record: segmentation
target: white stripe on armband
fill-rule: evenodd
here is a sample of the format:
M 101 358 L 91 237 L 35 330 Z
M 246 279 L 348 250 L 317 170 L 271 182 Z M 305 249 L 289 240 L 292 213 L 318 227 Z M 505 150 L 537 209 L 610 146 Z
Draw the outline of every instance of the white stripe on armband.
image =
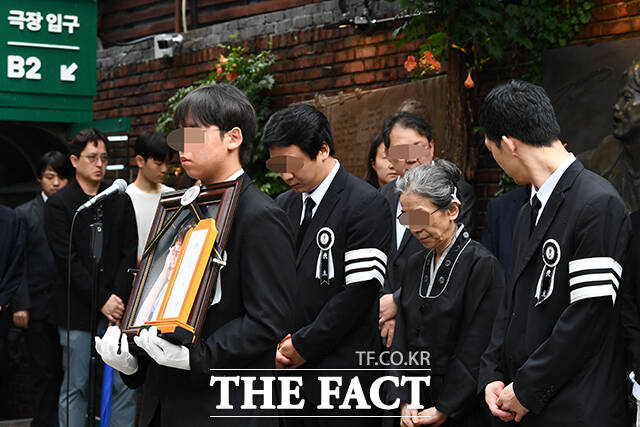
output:
M 569 282 L 570 288 L 579 284 L 586 283 L 595 282 L 594 285 L 598 285 L 604 283 L 608 283 L 612 282 L 617 290 L 619 287 L 619 283 L 618 279 L 614 274 L 610 272 L 611 273 L 602 273 L 586 274 L 578 275 L 574 277 L 570 278 Z
M 376 269 L 371 270 L 354 272 L 346 275 L 345 280 L 345 285 L 349 285 L 355 283 L 368 281 L 373 279 L 377 279 L 380 283 L 381 287 L 384 282 L 384 276 L 381 272 Z
M 370 258 L 376 258 L 386 265 L 387 261 L 387 257 L 385 253 L 380 250 L 376 248 L 364 248 L 352 250 L 345 252 L 345 263 L 356 260 L 366 260 Z
M 612 297 L 613 304 L 615 304 L 616 296 L 616 292 L 611 284 L 605 284 L 601 285 L 586 286 L 581 288 L 570 290 L 570 303 L 574 303 L 584 299 L 608 296 Z
M 369 269 L 375 267 L 379 268 L 383 273 L 386 272 L 386 265 L 377 259 L 372 259 L 365 261 L 353 262 L 345 266 L 345 272 L 347 273 L 352 270 Z
M 617 273 L 619 278 L 622 274 L 622 268 L 619 263 L 610 257 L 592 257 L 590 258 L 586 258 L 574 260 L 569 262 L 569 272 L 570 274 L 588 270 L 605 269 L 610 269 Z

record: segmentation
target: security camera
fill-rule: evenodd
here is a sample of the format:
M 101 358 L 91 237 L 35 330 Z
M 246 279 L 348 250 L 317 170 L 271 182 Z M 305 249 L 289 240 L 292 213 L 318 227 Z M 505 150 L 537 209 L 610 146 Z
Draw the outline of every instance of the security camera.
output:
M 164 57 L 170 57 L 174 55 L 174 48 L 179 47 L 182 43 L 184 37 L 180 34 L 160 34 L 154 36 L 154 58 L 156 59 Z

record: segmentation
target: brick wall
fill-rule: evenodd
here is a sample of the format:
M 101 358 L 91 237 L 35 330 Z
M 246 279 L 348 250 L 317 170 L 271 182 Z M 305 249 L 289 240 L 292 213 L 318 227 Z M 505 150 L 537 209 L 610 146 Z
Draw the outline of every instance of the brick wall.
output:
M 331 96 L 343 91 L 352 91 L 357 88 L 370 89 L 408 82 L 407 75 L 402 65 L 407 55 L 417 49 L 418 43 L 411 43 L 398 47 L 392 37 L 392 28 L 384 28 L 370 35 L 363 34 L 353 28 L 343 29 L 328 29 L 315 28 L 242 42 L 252 51 L 266 48 L 270 42 L 279 59 L 272 69 L 276 82 L 270 98 L 273 108 L 280 108 L 292 103 L 312 98 L 317 93 Z M 146 130 L 153 130 L 157 119 L 164 110 L 166 100 L 178 89 L 206 76 L 214 66 L 221 51 L 216 47 L 210 47 L 201 50 L 185 52 L 172 58 L 155 60 L 105 69 L 99 69 L 97 75 L 97 93 L 94 105 L 94 120 L 125 116 L 132 116 L 130 136 L 134 137 Z M 127 156 L 126 145 L 114 146 L 113 156 L 119 161 Z
M 575 39 L 574 43 L 594 42 L 617 38 L 627 38 L 640 36 L 640 0 L 623 1 L 613 0 L 600 0 L 591 11 L 592 18 L 590 23 L 581 31 Z
M 277 81 L 271 97 L 273 108 L 279 108 L 293 102 L 311 99 L 317 93 L 329 96 L 358 89 L 370 89 L 409 82 L 402 65 L 407 55 L 416 52 L 418 43 L 399 46 L 392 39 L 392 31 L 398 24 L 379 27 L 370 35 L 354 29 L 320 29 L 318 16 L 336 19 L 335 13 L 331 15 L 332 1 L 298 9 L 297 15 L 277 12 L 264 18 L 256 17 L 251 23 L 255 28 L 246 34 L 284 32 L 280 34 L 258 37 L 242 43 L 252 50 L 265 48 L 270 41 L 279 59 L 272 69 Z M 223 31 L 198 29 L 189 44 L 191 51 L 184 52 L 172 58 L 132 63 L 132 58 L 144 58 L 145 53 L 138 51 L 133 56 L 128 53 L 130 48 L 113 48 L 99 54 L 98 89 L 95 105 L 95 119 L 123 116 L 132 116 L 132 137 L 155 127 L 155 122 L 163 110 L 165 101 L 179 88 L 205 76 L 213 66 L 219 53 L 213 45 L 235 30 L 246 28 L 244 21 L 224 23 Z M 575 39 L 572 43 L 590 43 L 618 38 L 640 37 L 640 0 L 626 1 L 599 0 L 592 11 L 592 20 Z M 483 224 L 486 205 L 496 191 L 500 170 L 478 138 L 473 143 L 480 145 L 478 167 L 472 181 L 477 193 L 481 215 L 478 223 Z M 472 104 L 477 108 L 488 91 L 499 82 L 511 77 L 513 70 L 508 61 L 488 70 L 477 78 L 477 87 L 473 89 Z M 113 154 L 122 158 L 128 154 L 123 146 Z M 320 9 L 321 15 L 312 13 L 311 7 Z M 304 25 L 315 27 L 298 30 L 294 30 Z
M 591 20 L 573 40 L 571 44 L 588 44 L 625 38 L 640 37 L 640 0 L 625 1 L 607 0 L 598 0 L 591 12 Z M 497 184 L 501 171 L 487 150 L 481 147 L 479 151 L 479 160 L 477 172 L 473 182 L 478 199 L 480 214 L 479 223 L 484 224 L 486 206 L 498 189 Z M 476 91 L 474 105 L 479 106 L 481 101 L 491 88 L 501 81 L 507 80 L 510 76 L 511 68 L 508 64 L 502 64 L 487 71 L 480 76 L 479 86 Z M 480 139 L 476 143 L 481 144 Z M 640 38 L 637 43 L 640 45 Z

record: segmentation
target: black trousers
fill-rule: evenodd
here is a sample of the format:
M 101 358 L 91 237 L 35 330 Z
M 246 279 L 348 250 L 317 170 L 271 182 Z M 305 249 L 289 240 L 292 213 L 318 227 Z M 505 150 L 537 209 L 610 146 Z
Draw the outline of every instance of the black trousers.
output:
M 35 427 L 46 426 L 58 426 L 58 401 L 62 378 L 62 362 L 57 327 L 45 320 L 30 320 L 25 332 L 29 355 L 30 373 L 32 387 L 33 409 L 33 420 L 31 425 Z

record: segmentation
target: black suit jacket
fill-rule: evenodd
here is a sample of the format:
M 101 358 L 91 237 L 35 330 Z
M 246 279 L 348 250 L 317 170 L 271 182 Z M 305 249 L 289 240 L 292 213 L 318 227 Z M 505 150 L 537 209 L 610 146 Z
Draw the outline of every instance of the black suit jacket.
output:
M 0 307 L 2 307 L 0 314 L 0 336 L 6 336 L 8 329 L 8 307 L 10 302 L 19 286 L 21 277 L 23 272 L 23 242 L 22 231 L 19 219 L 16 213 L 12 210 L 4 206 L 0 206 Z
M 53 304 L 52 295 L 54 289 L 56 265 L 52 254 L 47 242 L 44 225 L 44 209 L 45 203 L 40 192 L 33 199 L 17 207 L 16 212 L 20 218 L 23 229 L 25 253 L 24 266 L 24 272 L 19 290 L 17 291 L 12 303 L 12 311 L 29 310 L 29 318 L 33 320 L 43 320 L 49 316 Z
M 588 170 L 576 159 L 562 175 L 543 210 L 533 233 L 529 236 L 531 209 L 526 205 L 522 208 L 515 227 L 512 266 L 504 297 L 493 326 L 491 342 L 482 357 L 478 383 L 480 392 L 492 381 L 512 382 L 515 393 L 521 403 L 531 411 L 521 422 L 521 426 L 576 427 L 621 427 L 625 425 L 624 350 L 620 325 L 620 277 L 631 226 L 623 201 L 609 182 Z M 546 298 L 536 298 L 538 285 L 543 283 L 548 277 Z
M 292 327 L 292 300 L 295 272 L 294 247 L 291 230 L 285 213 L 267 196 L 250 183 L 250 179 L 243 174 L 243 190 L 240 196 L 227 247 L 227 264 L 221 271 L 222 299 L 209 308 L 199 343 L 190 350 L 190 372 L 158 365 L 147 357 L 138 356 L 139 370 L 132 376 L 121 375 L 130 388 L 144 384 L 141 426 L 148 426 L 158 409 L 163 426 L 198 426 L 212 423 L 227 426 L 279 426 L 276 418 L 208 418 L 217 415 L 275 415 L 276 411 L 240 409 L 244 399 L 244 386 L 231 386 L 229 400 L 234 410 L 224 410 L 215 408 L 221 403 L 219 384 L 213 387 L 209 386 L 212 375 L 273 376 L 271 371 L 229 371 L 228 369 L 262 369 L 275 368 L 275 353 L 277 344 Z M 261 387 L 261 383 L 255 382 L 255 388 Z
M 132 276 L 126 271 L 136 266 L 137 229 L 133 207 L 128 195 L 124 193 L 111 196 L 103 201 L 103 237 L 102 266 L 99 277 L 98 302 L 97 312 L 93 316 L 102 316 L 100 310 L 112 293 L 118 295 L 126 305 L 131 292 Z M 85 194 L 77 182 L 74 181 L 51 196 L 45 205 L 44 215 L 46 236 L 55 260 L 56 268 L 53 318 L 57 325 L 67 329 L 66 315 L 67 311 L 67 287 L 69 236 L 72 219 L 77 208 L 92 197 Z M 98 209 L 94 206 L 81 212 L 75 220 L 71 258 L 71 330 L 90 330 L 90 321 L 91 286 L 93 282 L 90 243 L 90 226 Z M 104 190 L 107 186 L 103 183 L 98 191 Z
M 487 209 L 486 219 L 481 242 L 487 248 L 496 256 L 501 263 L 505 272 L 505 276 L 508 275 L 511 260 L 513 236 L 513 232 L 520 209 L 522 205 L 528 202 L 530 192 L 528 186 L 521 186 L 489 202 Z
M 377 351 L 380 344 L 378 326 L 379 305 L 377 296 L 383 283 L 386 265 L 386 254 L 390 241 L 390 231 L 386 225 L 391 220 L 384 198 L 370 185 L 348 173 L 341 165 L 318 207 L 304 236 L 296 261 L 295 325 L 292 334 L 292 342 L 297 351 L 308 362 L 300 368 L 321 369 L 360 367 L 356 351 Z M 331 229 L 335 237 L 331 251 L 335 277 L 326 285 L 316 278 L 317 261 L 321 251 L 317 241 L 318 233 L 325 228 Z M 302 210 L 302 195 L 290 190 L 278 197 L 276 201 L 287 213 L 297 236 Z M 318 372 L 301 372 L 304 382 L 303 389 L 305 396 L 313 402 L 319 403 L 317 385 Z M 361 381 L 366 383 L 368 373 L 361 371 L 358 375 Z M 347 372 L 346 378 L 357 372 Z
M 635 374 L 636 381 L 640 381 L 640 210 L 631 214 L 632 232 L 626 257 L 623 277 L 624 287 L 624 298 L 622 315 L 626 345 L 629 351 L 630 361 L 630 365 Z
M 404 232 L 402 240 L 399 246 L 397 245 L 396 220 L 396 211 L 399 198 L 399 193 L 396 192 L 395 187 L 397 179 L 382 186 L 380 191 L 387 201 L 392 215 L 391 222 L 391 242 L 388 254 L 388 267 L 383 290 L 385 294 L 394 293 L 394 300 L 398 303 L 399 293 L 402 286 L 401 282 L 403 277 L 404 271 L 410 256 L 422 250 L 423 246 L 408 229 Z M 463 179 L 458 182 L 459 197 L 462 204 L 459 216 L 456 222 L 465 224 L 465 230 L 474 237 L 475 227 L 476 210 L 477 206 L 475 193 L 472 186 Z

